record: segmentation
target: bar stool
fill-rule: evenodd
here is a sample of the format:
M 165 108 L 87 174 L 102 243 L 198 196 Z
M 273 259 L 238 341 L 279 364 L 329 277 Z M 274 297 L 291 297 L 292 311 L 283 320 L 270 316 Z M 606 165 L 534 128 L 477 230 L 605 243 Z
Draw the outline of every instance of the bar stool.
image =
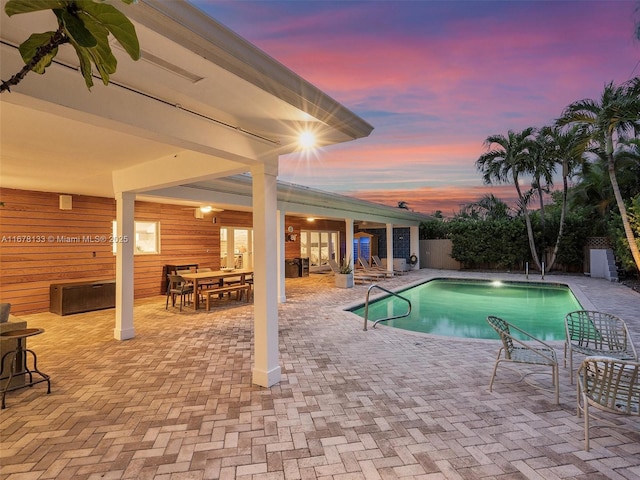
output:
M 37 358 L 34 351 L 23 347 L 23 339 L 43 333 L 45 329 L 37 328 L 29 328 L 5 332 L 0 335 L 4 339 L 16 339 L 16 349 L 8 352 L 4 354 L 1 361 L 0 374 L 0 381 L 7 380 L 6 384 L 1 391 L 2 395 L 1 408 L 5 409 L 5 398 L 7 392 L 31 386 L 46 381 L 48 385 L 47 395 L 51 393 L 50 376 L 45 374 L 38 370 L 37 365 Z M 21 385 L 11 386 L 11 382 L 14 376 L 23 375 L 28 374 L 29 381 Z M 5 362 L 6 357 L 12 358 L 9 364 L 10 371 L 8 376 L 3 377 Z M 33 368 L 28 368 L 28 356 L 29 352 L 33 358 Z M 34 380 L 33 373 L 36 373 L 43 378 Z

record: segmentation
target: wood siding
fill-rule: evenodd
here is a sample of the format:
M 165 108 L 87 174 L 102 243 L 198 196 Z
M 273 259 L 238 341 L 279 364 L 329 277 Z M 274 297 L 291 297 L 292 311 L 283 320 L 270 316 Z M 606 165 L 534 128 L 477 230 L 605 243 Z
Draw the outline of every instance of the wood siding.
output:
M 0 301 L 12 303 L 12 314 L 40 313 L 49 309 L 49 284 L 63 282 L 115 278 L 115 256 L 108 241 L 87 241 L 112 236 L 112 224 L 116 214 L 116 204 L 114 199 L 88 196 L 72 195 L 72 210 L 59 210 L 59 194 L 8 189 L 0 189 L 0 199 L 4 204 L 0 209 L 0 234 L 3 240 L 0 246 Z M 181 206 L 144 202 L 135 202 L 135 220 L 160 222 L 160 253 L 134 256 L 134 286 L 136 299 L 161 294 L 163 266 L 167 264 L 195 263 L 216 269 L 220 267 L 220 226 L 252 227 L 252 213 L 227 211 L 206 214 L 204 219 L 195 218 L 194 209 Z M 218 218 L 213 224 L 212 217 Z
M 306 218 L 299 217 L 285 216 L 285 223 L 284 227 L 287 238 L 289 233 L 287 229 L 290 225 L 294 228 L 292 233 L 297 237 L 292 241 L 285 238 L 285 260 L 301 257 L 301 231 L 337 231 L 340 235 L 340 258 L 343 258 L 345 254 L 346 230 L 346 225 L 344 221 L 340 221 L 323 219 L 316 219 L 312 222 L 308 222 Z
M 12 304 L 11 310 L 14 315 L 49 311 L 49 284 L 76 281 L 114 279 L 116 259 L 110 241 L 100 241 L 100 237 L 109 238 L 112 234 L 112 224 L 116 215 L 115 199 L 72 194 L 72 210 L 60 210 L 58 193 L 28 191 L 0 188 L 0 201 L 4 203 L 0 208 L 0 301 Z M 134 220 L 160 222 L 160 253 L 134 256 L 134 298 L 150 297 L 161 294 L 163 281 L 163 267 L 168 264 L 197 264 L 215 269 L 220 269 L 220 227 L 252 228 L 252 213 L 235 211 L 212 212 L 199 219 L 195 218 L 194 208 L 174 205 L 136 201 Z M 297 240 L 285 242 L 285 259 L 300 257 L 300 229 L 340 231 L 342 256 L 344 253 L 345 223 L 340 221 L 317 220 L 311 224 L 303 218 L 286 216 L 285 228 L 293 225 Z

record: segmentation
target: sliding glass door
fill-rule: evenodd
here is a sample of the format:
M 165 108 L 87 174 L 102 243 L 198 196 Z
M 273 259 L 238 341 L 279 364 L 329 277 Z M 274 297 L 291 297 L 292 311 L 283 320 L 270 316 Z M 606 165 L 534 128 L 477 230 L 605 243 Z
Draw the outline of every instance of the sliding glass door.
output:
M 304 258 L 309 257 L 310 271 L 328 269 L 328 260 L 331 259 L 338 261 L 337 253 L 339 246 L 339 232 L 321 231 L 313 231 L 301 230 L 301 256 Z

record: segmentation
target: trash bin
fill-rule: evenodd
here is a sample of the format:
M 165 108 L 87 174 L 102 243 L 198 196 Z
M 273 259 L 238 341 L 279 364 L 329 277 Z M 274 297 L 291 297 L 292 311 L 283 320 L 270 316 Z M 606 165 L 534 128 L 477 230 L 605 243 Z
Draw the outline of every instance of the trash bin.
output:
M 297 278 L 300 276 L 300 272 L 299 259 L 292 259 L 288 260 L 285 260 L 285 278 Z
M 309 258 L 296 258 L 297 261 L 298 259 L 299 265 L 299 276 L 302 277 L 308 277 L 309 275 Z

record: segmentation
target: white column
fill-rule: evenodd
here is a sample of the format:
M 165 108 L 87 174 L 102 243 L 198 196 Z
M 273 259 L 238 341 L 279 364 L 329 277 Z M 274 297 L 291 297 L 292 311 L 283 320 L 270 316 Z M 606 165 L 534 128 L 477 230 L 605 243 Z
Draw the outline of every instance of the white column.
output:
M 116 261 L 116 313 L 114 333 L 114 338 L 118 340 L 126 340 L 134 337 L 133 313 L 134 299 L 134 256 L 135 234 L 134 216 L 135 200 L 135 193 L 125 192 L 117 192 L 116 197 L 117 246 Z
M 253 268 L 253 261 L 254 243 L 253 230 L 248 230 L 248 239 L 247 252 L 245 256 L 247 261 L 243 264 L 244 268 Z
M 252 383 L 269 388 L 281 380 L 281 368 L 279 364 L 278 333 L 278 316 L 277 289 L 278 281 L 277 248 L 278 235 L 277 226 L 278 222 L 277 203 L 277 157 L 262 165 L 251 167 L 253 182 L 252 190 L 253 196 L 253 221 L 255 241 L 254 278 L 254 362 L 252 374 Z
M 387 271 L 392 272 L 394 267 L 393 256 L 393 224 L 388 223 L 386 226 L 386 233 L 387 253 L 386 251 L 387 259 Z
M 277 237 L 278 245 L 277 254 L 277 263 L 278 285 L 278 298 L 280 303 L 286 303 L 285 278 L 285 227 L 285 214 L 284 210 L 278 210 Z
M 411 255 L 416 255 L 418 262 L 413 266 L 411 268 L 416 270 L 420 269 L 420 259 L 419 236 L 419 226 L 410 226 L 410 243 Z
M 345 218 L 346 232 L 346 238 L 345 240 L 346 244 L 345 259 L 350 260 L 351 266 L 353 270 L 354 264 L 356 259 L 353 258 L 354 226 L 354 221 L 350 218 Z
M 226 267 L 231 268 L 235 268 L 235 229 L 230 227 L 227 230 L 227 263 Z

